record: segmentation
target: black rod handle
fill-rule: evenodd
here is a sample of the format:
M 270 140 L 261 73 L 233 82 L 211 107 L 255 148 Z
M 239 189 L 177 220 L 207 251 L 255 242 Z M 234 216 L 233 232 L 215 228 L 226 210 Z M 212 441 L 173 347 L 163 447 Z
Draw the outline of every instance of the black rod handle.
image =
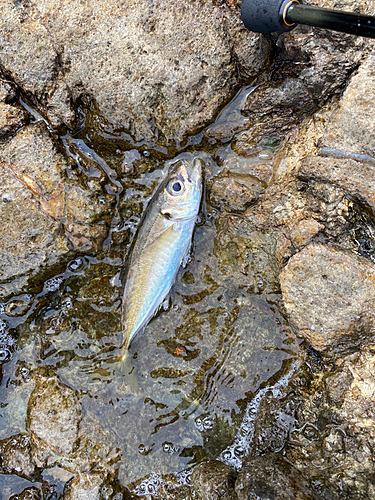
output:
M 287 6 L 283 15 L 283 19 L 287 25 L 304 24 L 316 27 L 332 30 L 364 37 L 375 38 L 375 17 L 348 12 L 329 9 L 325 9 L 313 6 L 302 5 L 294 1 Z
M 313 26 L 371 38 L 375 38 L 375 17 L 337 10 L 325 9 L 317 7 L 299 4 L 301 0 L 242 0 L 241 9 L 241 13 L 242 19 L 246 27 L 251 31 L 262 33 L 270 33 L 274 31 L 288 31 L 294 28 L 298 24 L 305 24 Z

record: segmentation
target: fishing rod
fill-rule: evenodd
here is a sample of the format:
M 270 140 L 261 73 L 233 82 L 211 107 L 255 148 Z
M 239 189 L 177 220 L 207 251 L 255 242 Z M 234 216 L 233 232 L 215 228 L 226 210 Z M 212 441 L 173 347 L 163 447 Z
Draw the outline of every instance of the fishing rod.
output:
M 242 0 L 241 11 L 242 20 L 248 30 L 261 33 L 270 33 L 276 31 L 289 31 L 294 28 L 298 24 L 303 24 L 312 26 L 370 38 L 375 38 L 375 17 L 344 11 L 328 9 L 307 5 L 303 5 L 297 0 Z

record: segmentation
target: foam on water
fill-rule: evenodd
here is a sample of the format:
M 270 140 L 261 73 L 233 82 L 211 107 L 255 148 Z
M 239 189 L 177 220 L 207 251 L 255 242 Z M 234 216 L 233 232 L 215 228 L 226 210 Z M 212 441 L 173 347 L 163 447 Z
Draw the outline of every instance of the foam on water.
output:
M 259 409 L 260 403 L 267 392 L 271 391 L 273 397 L 280 397 L 282 394 L 281 389 L 287 386 L 292 375 L 298 366 L 298 362 L 296 360 L 291 366 L 287 374 L 281 377 L 275 385 L 271 387 L 265 387 L 259 391 L 251 402 L 247 406 L 243 420 L 232 445 L 228 447 L 219 455 L 218 459 L 238 471 L 241 469 L 243 458 L 249 454 L 251 450 L 254 434 L 254 423 Z

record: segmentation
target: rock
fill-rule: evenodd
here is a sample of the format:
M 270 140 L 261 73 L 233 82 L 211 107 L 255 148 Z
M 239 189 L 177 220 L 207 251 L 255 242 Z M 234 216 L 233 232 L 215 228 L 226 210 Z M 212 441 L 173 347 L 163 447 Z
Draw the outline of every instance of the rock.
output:
M 108 130 L 127 129 L 136 141 L 147 140 L 158 140 L 155 125 L 165 137 L 182 139 L 183 135 L 205 125 L 217 112 L 238 82 L 236 57 L 243 76 L 253 77 L 264 69 L 270 50 L 269 44 L 263 36 L 248 32 L 243 26 L 238 12 L 224 6 L 220 7 L 210 2 L 199 2 L 159 0 L 153 4 L 140 0 L 130 4 L 108 0 L 99 6 L 93 1 L 72 6 L 68 0 L 61 2 L 39 2 L 37 6 L 24 2 L 17 3 L 7 0 L 2 11 L 0 30 L 4 33 L 0 61 L 5 70 L 21 88 L 44 106 L 54 106 L 54 119 L 69 116 L 69 112 L 59 110 L 55 103 L 72 100 L 75 104 L 84 94 L 94 98 L 98 107 L 97 111 L 107 123 Z M 57 97 L 62 90 L 63 96 Z
M 279 138 L 283 138 L 300 123 L 305 116 L 312 113 L 315 109 L 316 105 L 313 99 L 301 80 L 294 78 L 287 78 L 281 82 L 271 83 L 267 83 L 259 87 L 252 93 L 248 97 L 245 105 L 243 109 L 243 115 L 249 118 L 251 123 L 255 129 L 258 138 L 274 136 Z
M 324 225 L 320 223 L 314 219 L 305 219 L 298 222 L 293 228 L 290 234 L 291 241 L 296 248 L 298 248 L 311 242 L 312 238 L 317 235 L 320 231 L 324 229 Z
M 297 402 L 294 427 L 290 435 L 290 442 L 285 445 L 284 452 L 287 460 L 295 466 L 311 484 L 315 494 L 311 498 L 337 499 L 344 497 L 370 500 L 373 496 L 373 456 L 372 449 L 375 437 L 374 428 L 375 419 L 374 410 L 375 385 L 374 372 L 375 352 L 373 344 L 367 347 L 345 358 L 337 359 L 335 364 L 314 363 L 313 359 L 317 355 L 308 356 L 306 366 L 294 377 L 287 398 Z M 284 405 L 282 398 L 279 402 Z
M 374 215 L 375 211 L 375 196 L 374 183 L 375 179 L 374 166 L 365 162 L 355 160 L 348 158 L 332 158 L 317 156 L 310 156 L 302 161 L 298 173 L 298 178 L 309 181 L 314 180 L 333 185 L 345 191 L 350 199 L 368 208 Z
M 370 345 L 359 353 L 345 360 L 338 374 L 327 380 L 328 392 L 331 397 L 337 395 L 339 385 L 342 389 L 338 403 L 342 403 L 340 406 L 340 415 L 342 419 L 346 421 L 348 425 L 354 425 L 359 428 L 368 430 L 373 434 L 375 423 L 375 351 L 374 346 Z
M 29 487 L 31 488 L 27 488 L 21 493 L 16 495 L 12 495 L 9 499 L 10 500 L 42 500 L 43 498 L 43 494 L 39 488 L 33 487 Z
M 326 102 L 328 98 L 335 94 L 339 94 L 346 84 L 348 78 L 365 56 L 368 43 L 366 39 L 343 34 L 338 32 L 318 29 L 300 25 L 290 32 L 283 34 L 278 43 L 283 46 L 285 59 L 289 61 L 290 71 L 293 71 L 313 98 L 319 107 Z M 313 0 L 310 4 L 328 8 L 352 11 L 361 8 L 362 12 L 366 9 L 370 15 L 368 3 L 354 3 L 350 0 L 343 2 L 339 0 L 330 0 L 323 2 L 319 0 Z
M 224 210 L 229 212 L 242 213 L 259 199 L 259 197 L 264 191 L 264 186 L 257 178 L 250 175 L 232 174 L 224 174 L 214 178 L 208 187 L 209 193 L 210 204 L 214 207 L 220 210 Z
M 7 138 L 14 133 L 26 123 L 26 113 L 21 109 L 17 107 L 4 103 L 0 103 L 0 142 Z
M 191 478 L 192 485 L 197 493 L 200 500 L 236 500 L 236 495 L 234 491 L 234 485 L 236 474 L 229 466 L 217 461 L 208 461 L 202 463 L 195 467 Z
M 290 321 L 302 336 L 307 339 L 316 350 L 324 352 L 347 349 L 360 344 L 375 333 L 374 315 L 375 287 L 375 267 L 371 262 L 352 253 L 319 244 L 310 244 L 291 258 L 280 276 L 280 281 L 285 307 Z
M 8 164 L 0 162 L 0 170 L 2 182 L 0 190 L 0 201 L 1 205 L 0 220 L 3 235 L 0 246 L 0 267 L 1 283 L 11 282 L 7 284 L 3 284 L 0 288 L 0 295 L 10 295 L 13 285 L 17 289 L 27 283 L 28 278 L 26 276 L 39 271 L 42 267 L 54 265 L 61 257 L 69 252 L 66 240 L 60 234 L 60 225 L 49 215 L 41 210 L 32 193 L 15 175 Z M 23 280 L 19 281 L 12 285 L 11 280 L 25 276 Z
M 13 88 L 8 82 L 0 80 L 0 102 L 9 104 L 13 103 L 16 98 L 17 94 Z
M 100 491 L 103 483 L 103 478 L 101 474 L 90 473 L 92 474 L 81 474 L 70 482 L 68 484 L 64 489 L 64 500 L 100 500 L 103 498 Z
M 352 78 L 339 103 L 337 110 L 334 114 L 321 140 L 321 146 L 347 153 L 351 153 L 371 156 L 375 165 L 375 119 L 373 111 L 373 105 L 375 98 L 375 52 L 373 51 L 367 59 L 360 67 L 357 74 Z
M 247 461 L 240 472 L 236 482 L 235 489 L 238 496 L 238 500 L 247 500 L 251 498 L 255 498 L 261 500 L 310 500 L 313 496 L 308 484 L 300 473 L 292 466 L 277 455 L 271 454 L 260 457 L 251 458 Z
M 67 168 L 65 160 L 57 149 L 55 142 L 43 121 L 32 124 L 22 130 L 9 142 L 0 148 L 0 157 L 5 161 L 15 166 L 15 173 L 38 198 L 42 196 L 48 200 L 59 195 L 63 190 L 63 176 Z M 58 209 L 50 215 L 57 217 L 64 215 L 63 211 Z M 63 205 L 63 198 L 59 205 Z
M 3 184 L 1 189 L 3 204 L 3 208 L 0 213 L 0 219 L 3 223 L 3 231 L 4 237 L 0 245 L 2 254 L 0 269 L 1 273 L 1 281 L 8 281 L 27 274 L 36 273 L 43 267 L 53 265 L 63 258 L 67 259 L 70 252 L 69 246 L 82 251 L 100 246 L 107 233 L 107 227 L 101 219 L 108 215 L 114 195 L 105 194 L 101 201 L 102 188 L 100 184 L 85 185 L 83 180 L 74 172 L 67 179 L 67 172 L 70 167 L 58 147 L 43 120 L 26 126 L 8 142 L 0 147 L 0 155 Z M 9 285 L 3 293 L 8 294 Z M 65 236 L 61 228 L 67 229 Z M 105 176 L 101 173 L 103 180 Z
M 37 469 L 32 458 L 32 450 L 29 436 L 20 434 L 8 438 L 0 441 L 0 469 L 2 474 L 15 474 L 30 480 L 34 479 L 37 472 Z
M 37 8 L 30 6 L 30 10 L 34 15 L 29 15 L 22 2 L 15 4 L 11 2 L 5 2 L 2 6 L 2 18 L 1 63 L 6 74 L 27 93 L 34 94 L 36 98 L 42 100 L 53 86 L 53 80 L 56 73 L 57 61 L 57 55 L 47 29 L 38 20 Z
M 43 449 L 50 453 L 67 456 L 72 454 L 77 444 L 79 423 L 81 419 L 81 403 L 75 392 L 67 386 L 60 383 L 56 378 L 52 377 L 48 378 L 40 377 L 33 393 L 30 398 L 28 408 L 28 428 L 37 444 L 33 451 L 34 455 L 38 455 Z
M 264 397 L 260 403 L 254 426 L 254 441 L 256 454 L 272 453 L 280 451 L 283 448 L 294 425 L 295 402 L 288 400 L 281 406 L 277 399 Z

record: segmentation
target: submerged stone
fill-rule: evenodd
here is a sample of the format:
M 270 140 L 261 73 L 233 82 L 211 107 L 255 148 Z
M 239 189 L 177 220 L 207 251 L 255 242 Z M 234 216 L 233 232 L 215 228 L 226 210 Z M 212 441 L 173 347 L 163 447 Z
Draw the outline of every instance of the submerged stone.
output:
M 37 472 L 37 469 L 32 457 L 32 449 L 29 436 L 20 434 L 0 441 L 0 471 L 4 474 L 15 474 L 31 480 L 34 479 Z
M 191 479 L 192 485 L 197 493 L 200 500 L 234 500 L 236 496 L 234 489 L 236 474 L 229 466 L 224 464 L 220 461 L 210 461 L 204 462 L 195 467 Z
M 75 392 L 67 386 L 60 383 L 58 379 L 52 377 L 48 378 L 40 377 L 37 382 L 35 389 L 30 398 L 28 408 L 28 428 L 35 440 L 34 455 L 39 455 L 43 449 L 51 453 L 61 455 L 67 456 L 73 453 L 77 444 L 79 423 L 81 419 L 81 403 Z
M 255 177 L 250 175 L 232 174 L 224 174 L 213 179 L 209 188 L 209 197 L 211 205 L 216 208 L 225 210 L 229 212 L 242 213 L 253 204 L 257 202 L 260 196 L 264 191 L 264 184 Z
M 100 500 L 104 497 L 100 494 L 101 487 L 103 483 L 103 476 L 100 474 L 90 473 L 88 474 L 81 474 L 70 482 L 68 484 L 64 490 L 64 500 Z
M 247 461 L 238 476 L 235 487 L 238 496 L 238 500 L 247 500 L 253 498 L 259 500 L 310 500 L 314 497 L 308 485 L 301 473 L 281 457 L 275 454 L 270 454 L 259 457 L 252 458 Z

